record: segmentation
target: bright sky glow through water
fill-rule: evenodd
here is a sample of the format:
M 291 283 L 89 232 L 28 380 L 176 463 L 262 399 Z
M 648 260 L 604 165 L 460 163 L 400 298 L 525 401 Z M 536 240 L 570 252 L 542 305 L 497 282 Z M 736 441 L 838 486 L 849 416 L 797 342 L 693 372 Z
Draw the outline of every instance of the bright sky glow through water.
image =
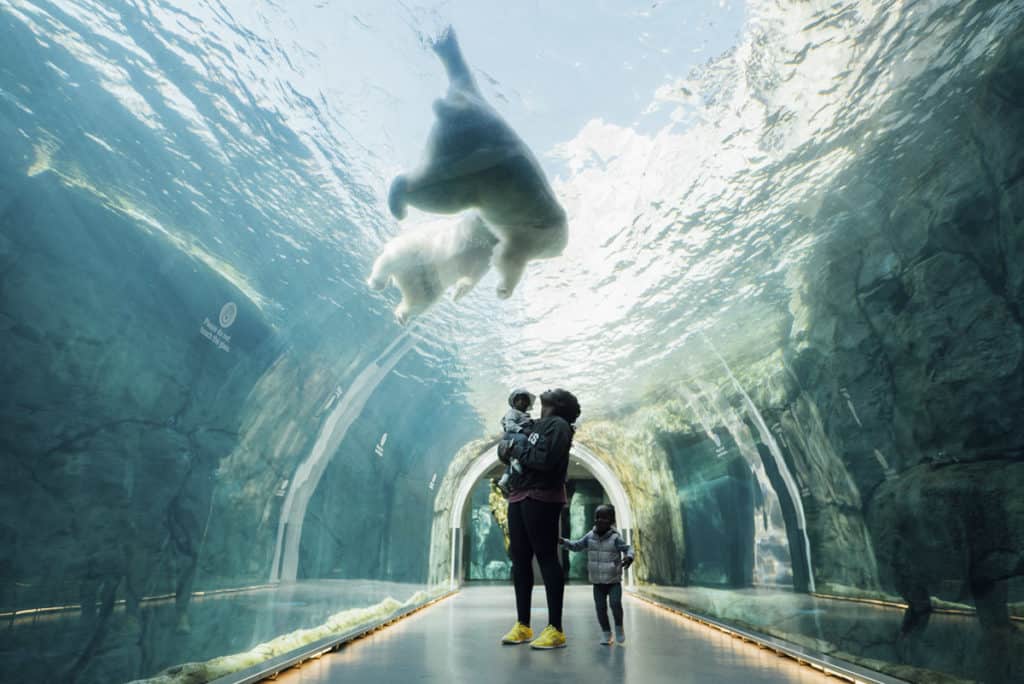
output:
M 511 301 L 497 300 L 493 273 L 460 303 L 442 302 L 415 324 L 419 352 L 430 359 L 434 347 L 452 348 L 459 363 L 436 371 L 463 376 L 483 415 L 494 415 L 511 385 L 571 387 L 593 415 L 675 385 L 717 360 L 696 333 L 701 331 L 730 363 L 765 355 L 792 324 L 790 309 L 810 248 L 829 233 L 821 202 L 834 180 L 874 137 L 905 128 L 908 146 L 943 80 L 938 78 L 920 98 L 896 97 L 930 70 L 951 75 L 982 58 L 1001 21 L 953 0 L 920 2 L 725 0 L 569 3 L 197 2 L 137 2 L 135 13 L 114 13 L 93 2 L 40 3 L 2 0 L 0 6 L 40 36 L 72 52 L 125 108 L 165 139 L 167 150 L 201 173 L 169 184 L 147 176 L 122 142 L 88 131 L 69 141 L 58 131 L 23 132 L 39 141 L 26 173 L 55 173 L 221 272 L 285 329 L 308 306 L 337 306 L 331 290 L 361 287 L 380 244 L 406 226 L 451 219 L 414 213 L 401 227 L 388 215 L 383 197 L 392 176 L 418 162 L 432 119 L 431 102 L 445 91 L 445 74 L 425 42 L 450 22 L 486 96 L 533 148 L 570 216 L 570 243 L 562 258 L 533 263 Z M 213 203 L 245 203 L 254 211 L 286 214 L 292 221 L 259 236 L 244 224 L 180 222 L 160 210 L 170 189 L 205 215 Z M 203 178 L 197 149 L 213 158 L 258 170 L 225 178 Z M 298 281 L 319 281 L 317 302 L 294 300 L 288 292 Z M 393 309 L 397 293 L 365 293 L 373 308 Z M 69 90 L 78 87 L 72 75 L 61 72 Z M 2 96 L 24 108 L 17 91 Z M 316 201 L 296 189 L 316 187 Z

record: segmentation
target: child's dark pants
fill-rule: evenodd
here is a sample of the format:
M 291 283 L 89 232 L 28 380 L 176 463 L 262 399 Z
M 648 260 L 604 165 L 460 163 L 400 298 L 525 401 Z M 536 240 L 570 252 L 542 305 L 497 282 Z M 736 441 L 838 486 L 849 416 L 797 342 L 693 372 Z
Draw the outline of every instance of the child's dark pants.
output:
M 611 631 L 607 614 L 607 604 L 610 600 L 612 613 L 615 625 L 620 628 L 623 623 L 622 594 L 622 587 L 620 582 L 608 584 L 593 583 L 593 594 L 597 616 L 603 632 Z

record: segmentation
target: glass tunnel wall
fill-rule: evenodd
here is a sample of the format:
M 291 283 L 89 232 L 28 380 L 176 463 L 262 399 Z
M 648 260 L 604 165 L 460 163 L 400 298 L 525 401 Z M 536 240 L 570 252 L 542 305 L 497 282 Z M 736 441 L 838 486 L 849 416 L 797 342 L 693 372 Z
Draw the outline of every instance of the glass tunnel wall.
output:
M 698 15 L 645 3 L 581 14 L 553 8 L 505 16 L 509 34 L 490 33 L 497 7 L 365 4 L 177 3 L 0 0 L 0 374 L 0 458 L 6 475 L 0 485 L 0 682 L 206 681 L 438 596 L 450 587 L 452 511 L 463 504 L 465 577 L 502 579 L 508 572 L 485 481 L 457 503 L 460 479 L 479 458 L 490 459 L 508 388 L 565 386 L 580 395 L 584 413 L 575 439 L 612 473 L 629 497 L 639 593 L 912 681 L 1016 681 L 1024 670 L 1024 432 L 1019 418 L 1024 399 L 1024 7 L 1018 2 L 711 2 Z M 570 244 L 561 258 L 530 263 L 521 289 L 499 301 L 492 276 L 460 302 L 442 301 L 404 327 L 394 321 L 395 292 L 372 293 L 364 282 L 381 247 L 404 228 L 387 215 L 387 184 L 421 149 L 445 81 L 427 43 L 449 21 L 456 25 L 486 97 L 532 145 L 570 217 Z M 572 536 L 584 530 L 599 494 L 590 480 L 565 518 Z
M 275 112 L 259 107 L 251 92 L 199 77 L 192 39 L 153 29 L 144 7 L 0 4 L 4 150 L 2 157 L 2 427 L 4 478 L 0 520 L 0 610 L 4 617 L 0 681 L 116 682 L 151 676 L 170 666 L 241 654 L 176 675 L 204 681 L 296 647 L 308 636 L 281 641 L 282 635 L 325 625 L 340 631 L 394 611 L 390 602 L 420 602 L 426 594 L 432 489 L 453 452 L 482 429 L 478 418 L 444 370 L 452 352 L 395 325 L 388 311 L 365 304 L 365 257 L 345 247 L 355 224 L 372 233 L 373 223 L 339 207 L 365 204 L 365 188 L 352 180 L 341 197 L 313 169 L 312 152 Z

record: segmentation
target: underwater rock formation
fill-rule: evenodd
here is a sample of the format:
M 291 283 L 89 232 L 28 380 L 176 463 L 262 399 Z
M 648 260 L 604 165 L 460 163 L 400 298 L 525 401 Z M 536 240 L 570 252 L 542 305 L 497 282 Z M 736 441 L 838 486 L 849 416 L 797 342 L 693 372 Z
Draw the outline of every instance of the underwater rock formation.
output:
M 1024 574 L 1024 496 L 1024 462 L 1000 461 L 983 461 L 970 463 L 946 463 L 918 465 L 880 487 L 869 505 L 869 520 L 885 585 L 894 588 L 908 604 L 902 628 L 905 633 L 926 627 L 933 608 L 931 598 L 944 585 L 972 600 L 982 627 L 988 629 L 1010 629 L 1007 580 Z
M 794 472 L 807 516 L 807 528 L 814 560 L 814 571 L 819 590 L 829 593 L 843 593 L 846 586 L 869 590 L 878 588 L 877 570 L 872 544 L 865 525 L 860 493 L 846 466 L 826 436 L 817 405 L 804 393 L 798 393 L 782 410 L 766 409 L 765 413 L 774 423 L 778 439 Z
M 967 513 L 955 502 L 968 490 L 978 499 L 1005 500 L 1001 484 L 979 476 L 969 462 L 994 473 L 1010 473 L 1024 453 L 1024 426 L 1018 418 L 1024 395 L 1024 328 L 1021 311 L 1024 276 L 1024 148 L 1009 142 L 1024 139 L 1021 90 L 1024 62 L 1020 41 L 1010 41 L 992 57 L 976 84 L 971 106 L 943 98 L 892 105 L 929 109 L 928 121 L 911 143 L 893 132 L 872 142 L 836 180 L 836 191 L 826 190 L 815 220 L 829 223 L 827 232 L 790 299 L 793 326 L 783 352 L 782 396 L 769 407 L 786 439 L 811 517 L 818 517 L 812 537 L 823 563 L 842 563 L 844 547 L 864 549 L 856 555 L 868 561 L 872 545 L 879 554 L 877 575 L 854 568 L 816 569 L 824 579 L 863 588 L 874 586 L 876 576 L 923 589 L 912 577 L 969 581 L 967 571 L 953 571 L 926 539 L 925 528 L 953 545 L 948 551 L 956 557 L 969 558 L 974 542 L 952 539 Z M 949 497 L 920 499 L 920 506 L 895 505 L 896 492 L 949 492 Z M 864 538 L 863 515 L 871 513 L 870 544 Z M 957 598 L 960 586 L 938 590 L 943 598 Z M 886 169 L 885 188 L 872 181 L 878 169 Z M 892 535 L 900 528 L 909 532 L 901 547 Z M 906 558 L 920 558 L 915 574 L 906 569 Z
M 306 317 L 316 336 L 281 323 L 220 272 L 191 254 L 142 231 L 128 219 L 67 188 L 53 175 L 4 177 L 20 200 L 11 209 L 19 219 L 4 225 L 3 293 L 0 329 L 8 351 L 0 361 L 0 377 L 19 392 L 0 395 L 1 447 L 9 473 L 0 496 L 0 540 L 9 552 L 0 563 L 0 595 L 4 609 L 81 606 L 50 625 L 50 633 L 18 635 L 52 645 L 46 649 L 12 648 L 0 678 L 12 672 L 42 681 L 44 673 L 75 671 L 83 682 L 149 672 L 188 655 L 181 643 L 163 648 L 167 635 L 186 635 L 192 628 L 191 592 L 266 583 L 271 574 L 280 504 L 317 431 L 363 367 L 373 362 L 374 345 L 396 334 L 384 316 L 325 307 Z M 413 450 L 399 424 L 387 415 L 387 393 L 371 396 L 359 422 L 328 457 L 342 451 L 358 454 L 343 465 L 347 505 L 356 506 L 382 491 L 429 511 L 431 478 L 457 444 L 476 431 L 463 403 L 447 401 L 440 415 L 463 427 L 440 436 L 419 430 L 430 446 Z M 424 581 L 427 547 L 392 544 L 392 540 L 427 536 L 429 523 L 419 515 L 383 519 L 375 529 L 376 553 L 350 553 L 322 541 L 331 535 L 312 521 L 299 554 L 301 572 L 320 577 L 380 577 L 413 582 Z M 144 598 L 172 595 L 177 615 L 163 631 L 148 627 Z M 451 394 L 444 383 L 400 389 L 405 380 L 394 375 L 382 384 L 386 392 L 432 401 L 422 392 Z M 338 349 L 331 335 L 349 330 L 354 319 L 362 325 L 367 346 Z M 356 517 L 341 519 L 329 533 L 364 547 Z M 375 455 L 373 445 L 393 422 L 399 432 L 385 457 Z M 67 235 L 46 227 L 61 220 Z M 376 489 L 358 483 L 396 482 Z
M 663 425 L 663 417 L 653 412 L 642 412 L 625 422 L 597 421 L 583 423 L 577 433 L 576 441 L 584 444 L 611 469 L 624 487 L 633 507 L 634 523 L 633 543 L 636 553 L 635 574 L 639 581 L 670 584 L 684 582 L 685 541 L 683 537 L 683 519 L 677 491 L 667 463 L 667 455 L 656 439 L 656 430 Z
M 438 596 L 439 592 L 429 593 L 421 590 L 402 603 L 391 596 L 372 606 L 345 610 L 332 615 L 323 624 L 283 634 L 267 642 L 259 644 L 246 651 L 222 656 L 203 662 L 192 662 L 176 665 L 145 679 L 133 680 L 132 684 L 204 684 L 254 666 L 326 638 L 343 634 L 354 629 L 379 623 L 405 609 L 416 607 Z
M 0 511 L 9 559 L 0 578 L 5 606 L 17 608 L 82 603 L 82 620 L 93 629 L 69 667 L 82 668 L 100 648 L 115 598 L 123 596 L 130 614 L 137 616 L 142 597 L 158 593 L 177 594 L 180 629 L 187 629 L 187 611 L 213 495 L 217 462 L 236 445 L 244 399 L 268 362 L 265 347 L 274 334 L 258 306 L 213 269 L 198 267 L 190 255 L 150 239 L 125 218 L 80 195 L 66 192 L 55 178 L 6 179 L 19 201 L 7 208 L 18 220 L 5 223 L 5 242 L 11 258 L 3 274 L 2 334 L 5 345 L 0 371 L 4 386 L 19 388 L 0 397 L 0 446 L 8 472 L 0 499 Z M 55 232 L 47 228 L 56 219 L 64 222 L 65 231 Z M 121 265 L 117 270 L 106 267 L 110 259 Z
M 488 498 L 489 508 L 492 518 L 498 526 L 502 533 L 503 542 L 506 553 L 509 549 L 508 514 L 508 501 L 497 486 L 490 481 Z
M 444 476 L 437 487 L 434 498 L 428 566 L 428 583 L 432 586 L 448 583 L 451 571 L 451 557 L 452 543 L 451 518 L 456 502 L 456 492 L 467 470 L 473 462 L 482 457 L 491 458 L 497 463 L 496 453 L 493 457 L 484 455 L 494 448 L 501 436 L 496 435 L 491 437 L 479 439 L 465 444 L 452 459 Z

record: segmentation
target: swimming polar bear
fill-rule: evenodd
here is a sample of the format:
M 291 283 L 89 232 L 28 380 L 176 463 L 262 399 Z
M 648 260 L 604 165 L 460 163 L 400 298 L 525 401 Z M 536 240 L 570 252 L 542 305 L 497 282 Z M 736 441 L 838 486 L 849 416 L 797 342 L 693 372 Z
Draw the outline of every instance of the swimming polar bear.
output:
M 498 241 L 475 212 L 470 212 L 457 222 L 439 230 L 434 226 L 423 226 L 404 231 L 390 240 L 375 261 L 368 282 L 369 288 L 381 290 L 391 281 L 399 288 L 402 298 L 394 313 L 399 323 L 404 325 L 412 316 L 424 311 L 437 301 L 449 287 L 454 286 L 453 300 L 457 300 L 472 290 L 489 269 L 493 250 Z
M 453 29 L 449 26 L 432 46 L 445 68 L 449 81 L 447 94 L 432 105 L 437 118 L 428 138 L 425 160 L 418 169 L 395 178 L 390 187 L 388 201 L 391 212 L 398 219 L 404 218 L 409 205 L 429 212 L 450 214 L 475 207 L 498 240 L 492 260 L 500 275 L 497 293 L 500 298 L 508 298 L 520 280 L 528 260 L 560 256 L 567 244 L 568 234 L 566 216 L 539 164 L 527 146 L 501 117 L 483 98 L 462 55 Z

